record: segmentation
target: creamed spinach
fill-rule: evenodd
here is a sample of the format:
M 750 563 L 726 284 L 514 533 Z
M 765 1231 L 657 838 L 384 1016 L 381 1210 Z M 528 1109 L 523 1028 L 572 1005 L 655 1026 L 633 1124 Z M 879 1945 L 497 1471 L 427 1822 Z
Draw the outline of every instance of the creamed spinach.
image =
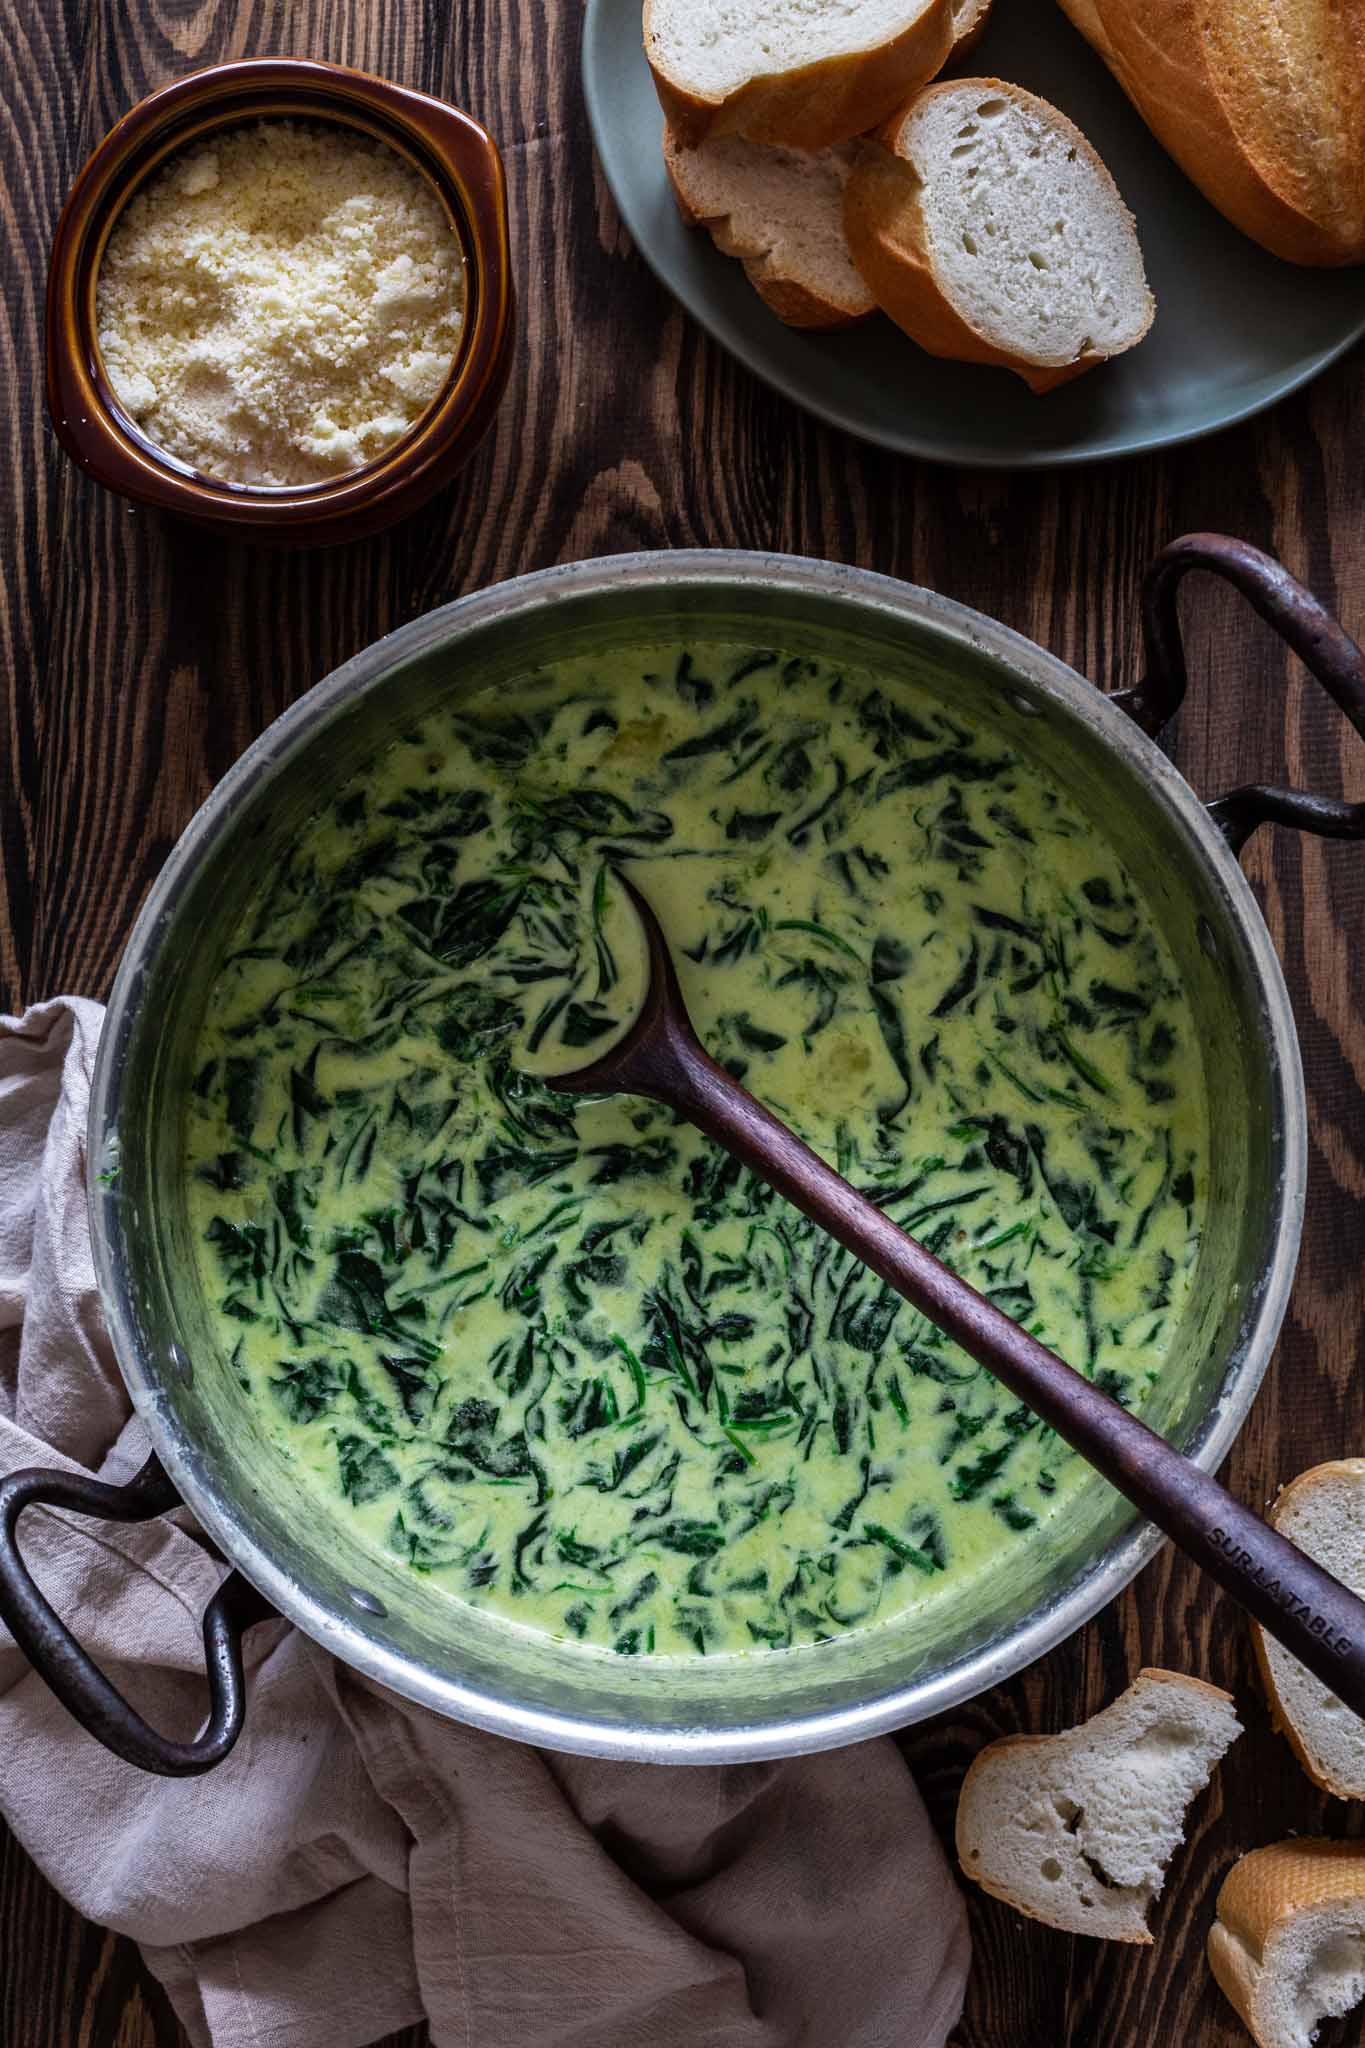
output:
M 1193 1026 L 1168 950 L 1132 880 L 1039 764 L 919 690 L 765 650 L 710 645 L 577 661 L 456 702 L 397 739 L 319 815 L 259 893 L 217 982 L 205 1022 L 187 1134 L 191 1222 L 224 1356 L 299 1484 L 299 1514 L 347 1515 L 415 1572 L 521 1623 L 626 1655 L 751 1651 L 820 1641 L 936 1597 L 1046 1531 L 1080 1463 L 966 1356 L 754 1177 L 665 1110 L 637 1100 L 561 1099 L 542 1075 L 601 1052 L 640 994 L 639 934 L 613 877 L 631 871 L 664 921 L 699 1032 L 716 1056 L 901 1224 L 1118 1399 L 1139 1407 L 1160 1374 L 1191 1283 L 1206 1189 L 1204 1088 Z

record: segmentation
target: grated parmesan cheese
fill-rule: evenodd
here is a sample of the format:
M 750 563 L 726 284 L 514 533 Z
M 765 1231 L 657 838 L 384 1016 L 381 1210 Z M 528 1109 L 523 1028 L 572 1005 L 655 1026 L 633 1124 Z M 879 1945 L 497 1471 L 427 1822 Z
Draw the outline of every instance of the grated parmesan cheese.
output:
M 455 356 L 463 324 L 464 276 L 459 242 L 435 190 L 390 147 L 343 128 L 307 125 L 280 119 L 228 131 L 179 155 L 128 203 L 110 236 L 97 282 L 98 340 L 113 391 L 149 440 L 200 473 L 245 485 L 295 486 L 322 481 L 369 462 L 410 429 L 438 395 Z

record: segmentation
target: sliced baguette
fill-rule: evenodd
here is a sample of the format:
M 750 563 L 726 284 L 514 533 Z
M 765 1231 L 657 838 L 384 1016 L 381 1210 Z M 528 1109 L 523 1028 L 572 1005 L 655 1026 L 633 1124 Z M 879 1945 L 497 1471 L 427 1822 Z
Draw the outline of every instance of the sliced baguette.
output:
M 1054 1736 L 1006 1736 L 983 1749 L 967 1772 L 958 1809 L 956 1837 L 961 1869 L 987 1891 L 1032 1918 L 1066 1931 L 1134 1943 L 1151 1943 L 1146 1913 L 1162 1888 L 1167 1862 L 1182 1838 L 1185 1809 L 1208 1781 L 1214 1766 L 1241 1731 L 1230 1695 L 1196 1678 L 1144 1669 L 1124 1693 L 1089 1722 Z
M 722 252 L 740 260 L 752 285 L 781 321 L 798 328 L 825 329 L 847 326 L 876 312 L 875 300 L 849 255 L 843 228 L 843 190 L 853 162 L 849 144 L 814 153 L 758 144 L 733 136 L 714 137 L 688 150 L 669 128 L 664 141 L 665 163 L 682 217 L 689 226 L 705 226 Z
M 998 79 L 973 79 L 932 85 L 880 131 L 849 180 L 845 194 L 845 230 L 853 258 L 883 309 L 931 354 L 1009 368 L 1043 393 L 1140 342 L 1155 316 L 1134 224 L 1104 165 L 1079 131 L 1049 103 Z
M 966 56 L 976 46 L 987 27 L 993 0 L 954 0 L 953 15 L 953 44 L 950 59 L 956 61 Z
M 1304 1838 L 1258 1848 L 1238 1860 L 1222 1885 L 1208 1942 L 1208 1958 L 1214 1977 L 1261 2048 L 1310 2048 L 1321 2019 L 1345 2015 L 1365 1997 L 1365 1845 Z
M 1296 4 L 1267 5 L 1265 0 L 1215 0 L 1195 8 L 1188 0 L 1060 0 L 1067 15 L 1098 51 L 1155 135 L 1215 206 L 1247 235 L 1286 260 L 1308 266 L 1365 262 L 1365 0 L 1296 0 Z
M 954 43 L 953 0 L 762 0 L 644 0 L 644 48 L 668 122 L 682 142 L 693 147 L 712 134 L 740 134 L 751 140 L 816 150 L 849 140 L 876 125 L 944 66 Z
M 1365 1799 L 1365 1724 L 1282 1646 L 1254 1624 L 1255 1648 L 1275 1723 L 1287 1737 L 1307 1773 L 1320 1788 L 1342 1799 Z M 1358 1593 L 1365 1594 L 1365 1458 L 1325 1463 L 1299 1476 L 1282 1491 L 1269 1516 L 1270 1524 Z

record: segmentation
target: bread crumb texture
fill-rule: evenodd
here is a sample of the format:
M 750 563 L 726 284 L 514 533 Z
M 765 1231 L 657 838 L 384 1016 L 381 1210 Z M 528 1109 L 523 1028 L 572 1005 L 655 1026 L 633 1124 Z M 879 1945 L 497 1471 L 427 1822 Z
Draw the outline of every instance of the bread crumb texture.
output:
M 220 134 L 172 159 L 125 207 L 109 240 L 96 285 L 99 344 L 113 391 L 148 439 L 198 473 L 255 486 L 306 486 L 357 469 L 405 435 L 438 396 L 454 360 L 464 320 L 464 272 L 459 242 L 435 189 L 388 146 L 338 126 L 266 120 Z
M 875 311 L 875 299 L 852 262 L 843 228 L 843 196 L 854 158 L 855 144 L 815 152 L 756 144 L 733 135 L 711 138 L 692 151 L 682 146 L 670 129 L 665 138 L 665 154 L 676 191 L 689 221 L 706 223 L 721 251 L 744 262 L 757 289 L 792 284 L 826 309 L 831 319 L 855 320 Z
M 722 97 L 749 81 L 871 50 L 905 35 L 928 10 L 932 0 L 653 0 L 646 19 L 646 45 L 650 60 L 697 92 Z
M 1153 307 L 1133 222 L 1104 166 L 1077 130 L 1051 106 L 1017 90 L 1001 94 L 987 81 L 929 92 L 907 122 L 906 152 L 924 186 L 922 202 L 930 246 L 948 295 L 969 325 L 991 345 L 1043 365 L 1066 365 L 1092 353 L 1108 356 L 1135 345 L 1151 323 Z
M 982 1750 L 965 1779 L 957 1820 L 957 1846 L 963 1872 L 988 1891 L 1029 1916 L 1066 1931 L 1131 1942 L 1150 1943 L 1146 1914 L 1163 1887 L 1167 1863 L 1182 1840 L 1185 1812 L 1241 1729 L 1230 1696 L 1198 1680 L 1159 1671 L 1143 1671 L 1120 1697 L 1086 1723 L 1056 1735 L 1004 1737 Z

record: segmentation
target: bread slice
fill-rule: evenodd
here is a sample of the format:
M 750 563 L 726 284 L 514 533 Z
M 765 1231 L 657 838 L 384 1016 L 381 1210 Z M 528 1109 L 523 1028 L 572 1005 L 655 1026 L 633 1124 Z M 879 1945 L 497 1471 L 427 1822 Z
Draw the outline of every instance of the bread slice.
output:
M 1285 1733 L 1304 1768 L 1320 1788 L 1342 1799 L 1365 1799 L 1365 1724 L 1279 1643 L 1254 1624 L 1254 1638 L 1259 1663 L 1275 1723 Z M 1358 1593 L 1365 1594 L 1365 1458 L 1324 1463 L 1298 1477 L 1282 1491 L 1269 1516 L 1270 1524 Z
M 967 56 L 979 41 L 987 26 L 993 0 L 954 0 L 953 15 L 953 43 L 950 60 L 955 61 Z
M 1245 233 L 1285 260 L 1306 265 L 1341 265 L 1365 262 L 1365 0 L 1305 0 L 1269 6 L 1262 0 L 1215 0 L 1195 8 L 1186 0 L 1060 0 L 1067 15 L 1098 51 L 1156 136 L 1215 206 Z
M 1365 1844 L 1303 1838 L 1255 1849 L 1235 1863 L 1221 1889 L 1206 1951 L 1214 1976 L 1261 2048 L 1311 2048 L 1320 2019 L 1345 2015 L 1365 1997 Z
M 1013 369 L 1037 392 L 1047 391 L 1140 342 L 1155 316 L 1134 224 L 1101 160 L 1078 130 L 1049 103 L 998 79 L 973 79 L 932 85 L 882 129 L 849 180 L 845 194 L 845 229 L 853 258 L 883 309 L 929 353 Z
M 1151 1943 L 1145 1915 L 1163 1886 L 1166 1863 L 1183 1838 L 1182 1821 L 1188 1804 L 1207 1783 L 1215 1765 L 1241 1731 L 1230 1695 L 1193 1677 L 1144 1669 L 1122 1695 L 1093 1719 L 1055 1736 L 1007 1736 L 987 1746 L 974 1761 L 962 1786 L 955 1837 L 962 1870 L 990 1893 L 1031 1917 L 1063 1930 L 1134 1943 Z
M 684 222 L 708 228 L 718 248 L 741 261 L 752 285 L 781 321 L 798 328 L 825 329 L 847 326 L 877 311 L 871 292 L 853 264 L 843 231 L 843 191 L 854 159 L 850 144 L 812 153 L 754 143 L 735 136 L 714 137 L 689 150 L 669 128 L 664 141 L 665 164 Z
M 695 146 L 711 134 L 736 133 L 757 141 L 816 150 L 851 139 L 876 125 L 944 66 L 954 42 L 953 0 L 644 0 L 644 47 L 668 121 L 684 144 Z

